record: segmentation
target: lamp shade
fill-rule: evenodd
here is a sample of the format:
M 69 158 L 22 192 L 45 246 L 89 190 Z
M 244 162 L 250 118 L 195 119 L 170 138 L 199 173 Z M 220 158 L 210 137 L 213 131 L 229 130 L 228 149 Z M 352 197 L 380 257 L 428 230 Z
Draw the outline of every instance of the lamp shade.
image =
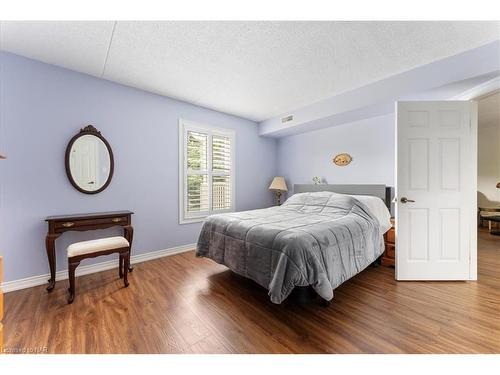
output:
M 288 191 L 285 179 L 281 176 L 276 176 L 278 177 L 274 177 L 274 178 L 270 186 L 269 185 L 269 190 L 284 191 Z

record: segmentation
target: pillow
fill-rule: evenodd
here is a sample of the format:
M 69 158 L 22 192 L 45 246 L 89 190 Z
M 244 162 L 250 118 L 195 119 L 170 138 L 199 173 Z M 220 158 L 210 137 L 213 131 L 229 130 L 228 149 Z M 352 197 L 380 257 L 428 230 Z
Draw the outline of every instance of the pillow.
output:
M 386 232 L 392 227 L 392 223 L 390 222 L 391 216 L 390 212 L 382 199 L 378 197 L 373 196 L 359 195 L 349 195 L 363 203 L 368 207 L 370 211 L 378 220 L 380 224 L 382 233 Z
M 323 191 L 315 192 L 298 193 L 291 196 L 283 203 L 282 207 L 307 206 L 322 206 L 326 204 L 332 196 L 346 196 L 355 199 L 364 204 L 377 219 L 379 222 L 382 234 L 386 232 L 392 227 L 392 223 L 390 221 L 391 215 L 387 207 L 382 199 L 374 196 L 360 195 L 341 194 L 333 192 Z

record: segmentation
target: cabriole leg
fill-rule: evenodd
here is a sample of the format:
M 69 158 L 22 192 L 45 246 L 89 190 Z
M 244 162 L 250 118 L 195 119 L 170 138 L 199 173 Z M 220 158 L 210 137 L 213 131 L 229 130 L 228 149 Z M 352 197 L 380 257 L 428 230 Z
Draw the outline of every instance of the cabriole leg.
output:
M 80 263 L 79 261 L 72 261 L 70 257 L 68 261 L 69 280 L 70 286 L 69 291 L 68 304 L 69 304 L 73 303 L 75 295 L 75 273 L 76 269 Z
M 124 260 L 124 265 L 125 265 L 123 273 L 124 277 L 123 276 L 124 282 L 124 286 L 127 287 L 129 286 L 128 277 L 129 268 L 126 266 L 129 264 L 130 252 L 128 252 L 123 256 Z

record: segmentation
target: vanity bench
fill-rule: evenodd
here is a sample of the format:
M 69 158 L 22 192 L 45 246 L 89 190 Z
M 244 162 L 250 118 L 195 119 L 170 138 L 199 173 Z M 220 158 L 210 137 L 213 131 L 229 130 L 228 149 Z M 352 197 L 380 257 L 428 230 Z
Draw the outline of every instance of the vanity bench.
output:
M 56 263 L 55 248 L 55 240 L 65 232 L 72 231 L 84 231 L 111 228 L 109 227 L 119 226 L 123 227 L 123 237 L 128 241 L 130 248 L 132 247 L 133 233 L 133 228 L 131 222 L 132 211 L 112 211 L 110 212 L 102 212 L 68 215 L 50 216 L 45 219 L 48 225 L 48 231 L 46 237 L 46 249 L 50 270 L 50 278 L 48 281 L 47 291 L 51 292 L 55 286 Z M 130 265 L 130 255 L 127 262 L 123 256 L 120 256 L 120 268 L 127 266 L 129 273 L 134 269 Z

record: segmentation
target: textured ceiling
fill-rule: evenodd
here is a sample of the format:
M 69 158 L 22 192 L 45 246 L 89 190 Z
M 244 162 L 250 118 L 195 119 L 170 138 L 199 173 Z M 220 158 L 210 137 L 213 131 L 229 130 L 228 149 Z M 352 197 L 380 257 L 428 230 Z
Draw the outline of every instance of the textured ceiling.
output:
M 0 49 L 113 81 L 258 121 L 270 118 L 397 73 L 500 39 L 500 24 L 496 22 L 172 22 L 105 22 L 2 22 L 0 32 Z
M 0 22 L 0 49 L 56 65 L 97 76 L 101 76 L 113 28 L 113 22 Z

